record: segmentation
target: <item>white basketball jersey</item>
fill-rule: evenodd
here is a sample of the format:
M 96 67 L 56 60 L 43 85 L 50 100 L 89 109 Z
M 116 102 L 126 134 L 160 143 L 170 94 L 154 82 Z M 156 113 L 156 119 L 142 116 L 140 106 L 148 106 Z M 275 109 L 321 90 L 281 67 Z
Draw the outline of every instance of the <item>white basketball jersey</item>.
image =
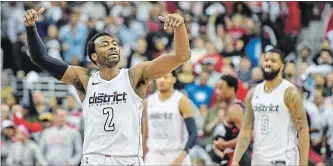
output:
M 116 77 L 109 81 L 104 80 L 100 77 L 99 72 L 94 73 L 89 79 L 87 88 L 86 97 L 83 103 L 83 114 L 85 125 L 84 132 L 83 155 L 88 154 L 96 154 L 116 156 L 135 157 L 142 157 L 142 149 L 141 120 L 143 108 L 142 104 L 142 100 L 133 90 L 129 80 L 128 69 L 121 69 L 119 74 Z
M 179 105 L 180 99 L 182 95 L 179 91 L 175 90 L 168 100 L 164 101 L 160 101 L 159 96 L 159 92 L 154 93 L 153 95 L 149 96 L 148 100 L 147 109 L 148 131 L 147 146 L 150 152 L 151 151 L 161 152 L 182 150 L 184 147 L 187 140 L 188 134 L 185 124 L 179 109 Z
M 297 147 L 298 143 L 297 136 L 297 132 L 291 119 L 288 107 L 285 105 L 284 98 L 285 92 L 287 88 L 294 85 L 286 80 L 283 80 L 278 87 L 271 92 L 267 94 L 264 90 L 265 81 L 257 85 L 254 91 L 252 99 L 252 107 L 254 114 L 254 126 L 253 133 L 254 139 L 253 150 L 256 155 L 266 159 L 279 160 L 286 160 L 289 151 L 298 151 Z

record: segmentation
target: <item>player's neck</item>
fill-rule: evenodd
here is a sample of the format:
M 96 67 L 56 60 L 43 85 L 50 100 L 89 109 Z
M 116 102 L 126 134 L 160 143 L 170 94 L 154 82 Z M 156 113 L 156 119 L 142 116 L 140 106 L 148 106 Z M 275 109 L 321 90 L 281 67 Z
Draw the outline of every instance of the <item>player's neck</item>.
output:
M 226 101 L 229 106 L 236 98 L 235 94 L 233 97 L 232 97 Z
M 120 71 L 118 67 L 116 65 L 115 67 L 109 68 L 104 67 L 100 67 L 99 72 L 100 77 L 103 79 L 108 81 L 112 79 L 118 75 Z
M 281 77 L 276 77 L 275 79 L 268 81 L 266 79 L 264 87 L 265 91 L 268 91 L 269 92 L 276 88 L 282 81 L 284 79 Z
M 164 92 L 159 92 L 159 99 L 162 101 L 164 101 L 170 98 L 174 91 L 174 89 L 171 89 L 171 90 Z

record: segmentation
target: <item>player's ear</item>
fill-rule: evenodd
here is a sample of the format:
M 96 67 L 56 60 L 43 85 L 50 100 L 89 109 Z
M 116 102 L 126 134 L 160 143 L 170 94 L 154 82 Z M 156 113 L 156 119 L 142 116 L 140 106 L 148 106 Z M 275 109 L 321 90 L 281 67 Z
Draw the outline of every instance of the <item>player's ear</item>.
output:
M 96 62 L 97 60 L 97 55 L 98 54 L 95 53 L 91 54 L 91 56 L 92 60 Z
M 173 76 L 172 74 L 172 80 L 173 84 L 175 84 L 177 80 L 176 76 Z

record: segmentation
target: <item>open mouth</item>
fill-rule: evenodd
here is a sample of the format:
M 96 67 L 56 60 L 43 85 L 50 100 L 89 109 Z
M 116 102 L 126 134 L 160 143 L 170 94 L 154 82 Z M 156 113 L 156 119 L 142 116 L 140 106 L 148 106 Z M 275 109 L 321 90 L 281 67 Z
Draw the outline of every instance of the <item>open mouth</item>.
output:
M 264 71 L 267 72 L 272 72 L 272 69 L 270 68 L 264 68 Z

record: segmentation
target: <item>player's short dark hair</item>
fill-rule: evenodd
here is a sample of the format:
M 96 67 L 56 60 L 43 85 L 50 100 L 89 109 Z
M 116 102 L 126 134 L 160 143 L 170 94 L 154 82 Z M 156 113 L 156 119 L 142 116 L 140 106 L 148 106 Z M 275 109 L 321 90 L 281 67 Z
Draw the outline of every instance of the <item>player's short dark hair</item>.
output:
M 174 70 L 171 72 L 172 76 L 177 77 L 177 73 L 176 70 Z
M 226 82 L 228 86 L 229 87 L 230 87 L 234 88 L 235 92 L 238 90 L 238 79 L 235 77 L 231 75 L 223 75 L 220 79 Z
M 95 44 L 94 41 L 101 36 L 112 36 L 109 33 L 105 32 L 100 32 L 102 33 L 98 33 L 93 36 L 88 42 L 86 48 L 86 52 L 89 57 L 90 60 L 96 65 L 97 65 L 95 61 L 92 59 L 91 54 L 95 53 L 96 52 L 95 48 Z
M 273 48 L 269 50 L 265 53 L 271 52 L 269 53 L 277 53 L 280 57 L 281 62 L 284 64 L 285 64 L 285 55 L 281 50 L 276 48 Z

